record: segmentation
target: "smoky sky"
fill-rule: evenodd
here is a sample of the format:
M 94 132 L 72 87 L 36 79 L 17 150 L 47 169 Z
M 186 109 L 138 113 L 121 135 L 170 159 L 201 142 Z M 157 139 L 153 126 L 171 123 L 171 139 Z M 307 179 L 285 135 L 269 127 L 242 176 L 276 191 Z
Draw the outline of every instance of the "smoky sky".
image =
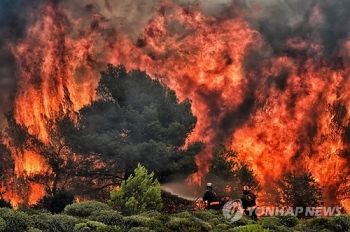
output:
M 348 38 L 350 29 L 350 16 L 347 11 L 350 7 L 350 1 L 342 0 L 307 1 L 303 0 L 220 0 L 215 1 L 209 0 L 174 0 L 174 2 L 185 7 L 193 5 L 202 10 L 205 15 L 214 16 L 224 15 L 228 17 L 236 17 L 238 9 L 251 26 L 261 34 L 269 47 L 268 53 L 261 53 L 256 56 L 248 54 L 245 67 L 254 67 L 260 60 L 267 56 L 279 55 L 286 52 L 286 42 L 292 37 L 296 36 L 303 39 L 316 40 L 324 47 L 324 56 L 335 56 L 339 51 L 343 42 Z M 18 79 L 15 60 L 9 45 L 15 46 L 22 39 L 26 37 L 26 30 L 33 22 L 33 12 L 45 1 L 33 0 L 0 0 L 0 104 L 0 128 L 4 126 L 3 114 L 12 108 L 16 91 L 16 87 Z M 119 0 L 84 0 L 78 1 L 52 0 L 64 8 L 67 13 L 76 18 L 82 18 L 87 20 L 86 24 L 90 25 L 91 15 L 95 13 L 101 14 L 109 22 L 108 26 L 129 36 L 131 40 L 136 42 L 141 35 L 144 27 L 155 15 L 155 9 L 161 4 L 161 0 L 135 0 L 131 1 Z M 316 7 L 320 16 L 317 21 L 312 20 Z

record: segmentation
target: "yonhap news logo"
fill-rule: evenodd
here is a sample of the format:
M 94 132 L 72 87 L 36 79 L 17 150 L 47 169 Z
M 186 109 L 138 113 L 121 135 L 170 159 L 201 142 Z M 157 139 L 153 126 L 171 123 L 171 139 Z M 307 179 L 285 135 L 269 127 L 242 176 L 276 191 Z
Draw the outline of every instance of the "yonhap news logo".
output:
M 250 210 L 246 212 L 249 214 L 245 215 L 250 217 L 256 213 L 257 217 L 268 216 L 281 216 L 290 215 L 298 217 L 302 216 L 303 217 L 336 216 L 342 214 L 342 207 L 337 206 L 335 207 L 275 207 L 263 207 L 257 206 Z M 237 221 L 242 218 L 245 213 L 243 207 L 242 209 L 242 204 L 241 200 L 237 199 L 236 200 L 228 201 L 223 207 L 223 214 L 226 222 L 231 223 Z
M 228 201 L 225 205 L 224 205 L 222 210 L 223 212 L 224 217 L 227 223 L 232 223 L 241 219 L 244 214 L 244 211 L 241 206 L 242 205 L 242 201 L 239 199 L 235 200 Z

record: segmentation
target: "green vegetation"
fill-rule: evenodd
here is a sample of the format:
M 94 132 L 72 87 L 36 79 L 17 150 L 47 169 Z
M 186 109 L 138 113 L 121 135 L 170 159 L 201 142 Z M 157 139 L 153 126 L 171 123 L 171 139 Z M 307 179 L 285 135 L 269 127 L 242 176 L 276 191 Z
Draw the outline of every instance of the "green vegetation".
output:
M 239 223 L 227 223 L 221 211 L 187 211 L 170 214 L 162 213 L 158 211 L 147 211 L 133 215 L 126 216 L 103 203 L 90 201 L 77 203 L 67 206 L 61 214 L 54 214 L 39 212 L 33 215 L 7 208 L 0 208 L 0 232 L 14 231 L 19 232 L 89 232 L 116 232 L 139 231 L 165 232 L 180 231 L 195 232 L 199 231 L 218 232 L 226 231 L 231 232 L 267 232 L 271 231 L 282 232 L 305 231 L 311 232 L 315 231 L 346 231 L 350 230 L 350 215 L 340 215 L 328 218 L 322 217 L 317 217 L 306 219 L 298 219 L 292 216 L 264 217 L 255 222 L 243 217 Z M 80 210 L 85 207 L 90 208 L 84 212 Z M 75 216 L 68 215 L 67 213 L 71 213 L 74 211 Z
M 146 168 L 139 164 L 138 163 L 138 167 L 134 171 L 134 176 L 130 175 L 126 181 L 123 181 L 119 189 L 117 190 L 112 190 L 110 194 L 111 196 L 110 204 L 115 208 L 121 211 L 125 214 L 132 215 L 130 214 L 141 213 L 147 210 L 158 210 L 162 208 L 161 188 L 159 182 L 154 178 L 154 174 L 153 172 L 149 174 Z

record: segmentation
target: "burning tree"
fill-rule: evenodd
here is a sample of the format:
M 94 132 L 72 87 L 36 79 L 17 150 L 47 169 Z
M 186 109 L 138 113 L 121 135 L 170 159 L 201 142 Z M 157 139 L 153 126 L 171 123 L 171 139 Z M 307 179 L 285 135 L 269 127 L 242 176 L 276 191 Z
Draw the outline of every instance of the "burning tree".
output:
M 209 170 L 209 171 L 204 177 L 205 182 L 212 182 L 215 186 L 215 191 L 219 196 L 224 197 L 235 198 L 239 198 L 241 194 L 242 186 L 247 185 L 254 190 L 258 190 L 259 183 L 256 178 L 253 171 L 249 168 L 247 164 L 237 159 L 238 153 L 230 149 L 226 148 L 225 144 L 219 144 L 213 148 L 213 156 Z
M 297 207 L 302 207 L 304 211 L 306 207 L 316 207 L 322 205 L 323 195 L 323 190 L 319 183 L 315 180 L 311 173 L 303 173 L 289 172 L 282 175 L 280 179 L 275 181 L 270 187 L 271 188 L 268 194 L 264 196 L 264 202 L 274 207 L 292 207 L 294 210 Z
M 103 168 L 109 171 L 112 179 L 116 174 L 121 178 L 127 178 L 139 162 L 149 170 L 153 171 L 159 180 L 164 180 L 174 173 L 182 172 L 183 174 L 196 172 L 194 157 L 198 152 L 190 145 L 188 149 L 181 149 L 185 144 L 186 138 L 195 126 L 196 118 L 192 115 L 190 102 L 186 101 L 179 103 L 174 92 L 161 85 L 158 80 L 153 80 L 143 72 L 137 71 L 127 72 L 122 65 L 116 67 L 109 65 L 106 71 L 102 72 L 102 76 L 97 89 L 97 93 L 100 98 L 84 108 L 80 111 L 80 119 L 78 123 L 78 129 L 75 134 L 70 135 L 70 142 L 76 151 L 84 154 L 89 158 L 91 154 L 98 155 L 105 165 Z M 97 169 L 92 169 L 91 172 Z
M 4 198 L 4 194 L 6 194 L 7 181 L 11 180 L 11 179 L 13 175 L 14 165 L 14 161 L 12 157 L 11 156 L 11 152 L 9 148 L 3 143 L 3 136 L 1 132 L 0 134 L 0 201 L 6 201 L 2 198 Z

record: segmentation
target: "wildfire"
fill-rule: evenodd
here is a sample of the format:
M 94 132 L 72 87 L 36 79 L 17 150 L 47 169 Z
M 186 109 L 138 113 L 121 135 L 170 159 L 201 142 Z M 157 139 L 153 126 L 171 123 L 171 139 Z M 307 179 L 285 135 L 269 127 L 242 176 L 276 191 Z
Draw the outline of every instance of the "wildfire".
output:
M 344 139 L 344 131 L 349 124 L 350 91 L 349 66 L 350 40 L 343 41 L 341 52 L 331 57 L 324 57 L 325 49 L 318 35 L 310 39 L 293 35 L 284 45 L 284 52 L 274 56 L 269 43 L 264 36 L 252 28 L 248 21 L 235 8 L 231 9 L 233 15 L 210 16 L 203 14 L 199 6 L 180 6 L 170 1 L 162 1 L 151 21 L 147 24 L 136 42 L 119 30 L 111 30 L 109 34 L 103 29 L 111 24 L 100 15 L 94 14 L 90 28 L 83 30 L 77 26 L 80 22 L 75 20 L 58 5 L 46 3 L 39 9 L 40 15 L 36 23 L 27 30 L 27 38 L 12 47 L 19 65 L 20 78 L 15 103 L 15 117 L 17 122 L 28 127 L 30 133 L 38 135 L 40 139 L 47 143 L 49 138 L 45 119 L 59 117 L 60 110 L 67 112 L 77 111 L 95 97 L 95 89 L 98 78 L 97 72 L 107 63 L 124 64 L 129 69 L 142 69 L 154 78 L 158 77 L 166 85 L 175 91 L 180 100 L 188 98 L 192 101 L 192 110 L 198 122 L 186 143 L 201 140 L 206 148 L 195 158 L 200 171 L 191 177 L 191 181 L 199 183 L 209 167 L 211 156 L 211 148 L 220 141 L 239 153 L 239 158 L 251 166 L 262 184 L 288 170 L 311 171 L 318 181 L 328 189 L 336 188 L 338 192 L 346 185 L 344 176 L 348 176 L 348 162 L 344 155 L 349 148 Z M 27 151 L 22 158 L 16 156 L 16 174 L 26 175 L 41 172 L 47 169 L 39 155 Z M 323 19 L 316 3 L 307 23 L 314 26 Z M 32 192 L 42 193 L 42 188 L 32 185 Z M 330 191 L 326 192 L 329 197 L 335 198 Z M 32 197 L 31 202 L 38 198 Z

